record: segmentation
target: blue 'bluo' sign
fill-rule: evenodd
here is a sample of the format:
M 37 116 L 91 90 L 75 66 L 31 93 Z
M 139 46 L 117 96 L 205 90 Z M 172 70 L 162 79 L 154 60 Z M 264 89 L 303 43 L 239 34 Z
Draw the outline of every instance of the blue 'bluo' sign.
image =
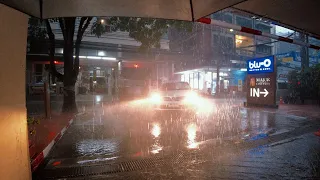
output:
M 270 56 L 266 57 L 253 59 L 247 61 L 247 73 L 250 74 L 257 74 L 266 73 L 270 73 L 274 72 L 274 56 Z

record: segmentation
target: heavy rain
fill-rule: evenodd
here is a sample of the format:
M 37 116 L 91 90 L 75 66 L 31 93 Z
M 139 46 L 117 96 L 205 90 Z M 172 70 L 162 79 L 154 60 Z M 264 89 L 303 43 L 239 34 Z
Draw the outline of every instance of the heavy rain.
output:
M 249 179 L 320 179 L 320 110 L 319 106 L 320 78 L 320 42 L 315 35 L 278 22 L 267 16 L 254 15 L 236 8 L 230 7 L 193 21 L 186 21 L 146 17 L 113 17 L 106 16 L 64 17 L 44 19 L 30 17 L 28 26 L 27 53 L 25 63 L 25 97 L 25 102 L 20 104 L 26 105 L 26 121 L 21 126 L 27 124 L 26 131 L 29 149 L 27 154 L 33 179 Z

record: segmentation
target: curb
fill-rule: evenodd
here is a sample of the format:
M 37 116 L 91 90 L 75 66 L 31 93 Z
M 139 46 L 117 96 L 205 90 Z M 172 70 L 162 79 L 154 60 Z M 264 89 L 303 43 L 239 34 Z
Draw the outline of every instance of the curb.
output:
M 70 126 L 73 122 L 73 119 L 70 119 L 68 123 L 55 137 L 44 149 L 41 153 L 36 156 L 31 162 L 31 169 L 33 173 L 38 167 L 44 160 L 44 159 L 49 153 L 54 145 L 59 141 L 66 131 Z

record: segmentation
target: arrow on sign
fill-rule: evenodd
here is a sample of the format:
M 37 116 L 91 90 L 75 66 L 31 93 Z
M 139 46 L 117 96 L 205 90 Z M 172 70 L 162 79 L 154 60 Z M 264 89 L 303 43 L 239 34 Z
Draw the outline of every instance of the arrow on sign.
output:
M 265 97 L 270 93 L 265 89 L 264 88 L 264 92 L 260 92 L 260 94 L 264 94 L 264 98 Z

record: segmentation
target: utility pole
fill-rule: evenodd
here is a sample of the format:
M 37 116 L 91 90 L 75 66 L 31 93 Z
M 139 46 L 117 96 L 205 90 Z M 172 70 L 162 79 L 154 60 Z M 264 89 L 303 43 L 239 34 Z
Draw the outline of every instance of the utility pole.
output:
M 300 52 L 301 62 L 301 72 L 304 72 L 309 66 L 309 52 L 308 47 L 305 46 L 301 46 Z M 299 37 L 302 42 L 304 42 L 308 43 L 308 35 L 307 35 L 304 33 L 299 33 Z M 302 104 L 304 104 L 305 96 L 306 93 L 304 88 L 301 88 L 300 93 L 300 97 Z
M 301 70 L 304 71 L 305 69 L 309 67 L 309 48 L 305 46 L 301 46 L 300 52 L 301 62 Z M 308 39 L 308 35 L 304 33 L 299 33 L 299 37 L 301 41 L 308 43 L 309 41 Z

